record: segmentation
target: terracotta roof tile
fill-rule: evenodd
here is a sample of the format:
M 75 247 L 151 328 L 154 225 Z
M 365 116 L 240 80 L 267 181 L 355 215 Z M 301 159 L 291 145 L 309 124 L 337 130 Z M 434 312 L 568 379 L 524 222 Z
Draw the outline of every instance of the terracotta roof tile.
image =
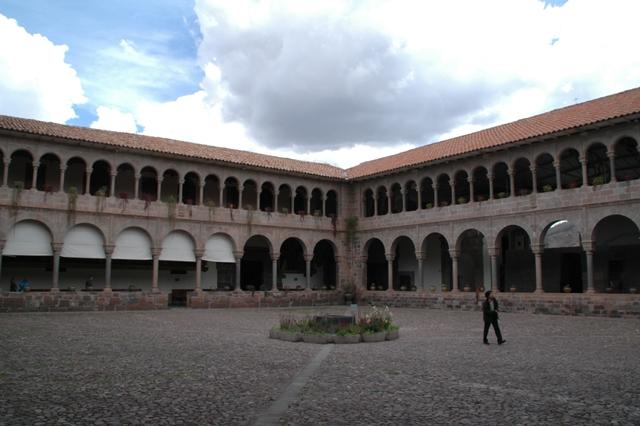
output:
M 186 142 L 163 138 L 65 125 L 28 119 L 0 115 L 0 130 L 5 130 L 66 139 L 82 142 L 94 143 L 184 157 L 215 161 L 232 165 L 239 165 L 328 178 L 346 179 L 346 172 L 342 169 L 331 165 L 304 161 L 231 149 Z
M 640 87 L 631 90 L 562 108 L 524 119 L 424 146 L 390 156 L 366 162 L 346 170 L 350 179 L 368 177 L 395 170 L 423 165 L 432 162 L 480 150 L 540 137 L 616 118 L 640 113 Z
M 219 162 L 231 165 L 246 166 L 333 179 L 361 178 L 410 167 L 420 166 L 432 162 L 481 150 L 536 138 L 616 118 L 640 113 L 640 87 L 631 90 L 589 101 L 440 142 L 423 146 L 394 155 L 366 162 L 346 170 L 326 164 L 316 163 L 186 142 L 163 138 L 65 125 L 0 115 L 0 130 L 12 131 L 106 145 Z

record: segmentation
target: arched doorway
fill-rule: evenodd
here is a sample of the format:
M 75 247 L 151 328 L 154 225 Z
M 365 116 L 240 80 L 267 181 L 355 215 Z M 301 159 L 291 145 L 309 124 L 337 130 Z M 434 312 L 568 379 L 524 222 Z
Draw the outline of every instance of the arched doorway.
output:
M 52 286 L 52 236 L 47 226 L 40 222 L 31 220 L 24 220 L 16 223 L 6 234 L 6 241 L 2 255 L 2 279 L 0 287 L 5 291 L 9 291 L 11 278 L 15 278 L 16 282 L 26 279 L 30 282 L 32 290 L 49 290 Z
M 272 278 L 271 243 L 265 236 L 259 235 L 254 235 L 247 240 L 244 246 L 244 251 L 241 263 L 241 272 L 240 281 L 241 289 L 250 291 L 259 290 L 267 290 L 271 288 L 272 284 Z
M 433 291 L 443 289 L 441 288 L 451 289 L 452 277 L 452 261 L 449 252 L 449 246 L 445 237 L 438 233 L 430 233 L 424 240 L 422 244 L 423 262 L 423 273 L 422 280 L 424 288 L 429 288 Z
M 194 172 L 189 172 L 184 176 L 184 181 L 182 187 L 182 198 L 181 203 L 188 205 L 199 205 L 201 200 L 199 199 L 200 179 L 198 175 Z
M 465 231 L 459 236 L 457 244 L 457 249 L 459 253 L 458 266 L 458 283 L 460 288 L 466 291 L 472 291 L 478 288 L 483 288 L 491 282 L 491 278 L 489 273 L 490 267 L 487 247 L 485 238 L 481 232 L 474 229 L 470 229 Z
M 264 182 L 261 187 L 260 198 L 260 203 L 259 210 L 266 212 L 273 212 L 275 209 L 275 190 L 273 184 L 270 182 Z
M 159 289 L 169 293 L 169 306 L 186 306 L 188 293 L 195 289 L 196 279 L 196 272 L 195 243 L 191 235 L 183 231 L 171 231 L 162 241 L 162 249 L 159 258 Z
M 335 289 L 338 283 L 336 262 L 335 257 L 335 249 L 333 243 L 328 240 L 321 240 L 315 245 L 311 265 L 311 289 L 321 289 L 325 290 L 330 289 Z
M 89 193 L 92 195 L 99 195 L 108 196 L 114 188 L 110 188 L 111 174 L 111 166 L 105 160 L 98 160 L 93 164 L 90 179 Z
M 596 291 L 601 292 L 627 293 L 640 291 L 640 262 L 640 233 L 636 224 L 627 217 L 620 215 L 613 215 L 602 218 L 593 229 L 592 238 L 595 244 L 594 257 L 594 286 Z
M 393 242 L 392 249 L 394 254 L 393 269 L 393 287 L 395 290 L 408 291 L 415 291 L 418 287 L 418 263 L 416 257 L 415 247 L 412 240 L 408 237 L 404 236 L 400 236 Z
M 280 248 L 279 269 L 280 281 L 283 289 L 288 290 L 302 290 L 307 288 L 305 253 L 305 249 L 304 245 L 299 239 L 291 237 L 286 239 L 282 244 Z
M 24 189 L 30 189 L 33 181 L 33 157 L 27 150 L 18 150 L 11 155 L 11 159 L 8 170 L 8 185 L 11 187 L 21 187 Z
M 65 236 L 60 256 L 60 287 L 62 291 L 69 289 L 78 290 L 84 290 L 86 282 L 93 276 L 93 290 L 105 287 L 105 263 L 106 257 L 104 247 L 104 237 L 99 229 L 89 224 L 79 224 L 68 230 Z
M 634 180 L 640 178 L 640 154 L 638 150 L 638 144 L 636 140 L 630 137 L 626 137 L 621 139 L 616 143 L 614 148 L 615 156 L 615 175 L 617 181 L 623 181 Z
M 367 189 L 364 193 L 363 198 L 363 208 L 365 217 L 373 217 L 375 214 L 375 200 L 373 195 L 373 191 L 371 189 Z
M 67 161 L 64 182 L 64 192 L 74 192 L 69 190 L 73 187 L 76 194 L 84 194 L 86 189 L 87 167 L 85 161 L 77 156 Z
M 204 291 L 219 290 L 229 291 L 234 289 L 236 280 L 236 263 L 234 254 L 235 246 L 233 240 L 227 234 L 217 233 L 209 237 L 205 244 L 205 250 L 203 255 L 202 276 L 202 285 Z
M 59 191 L 61 170 L 60 169 L 60 160 L 55 154 L 46 154 L 41 157 L 37 171 L 36 186 L 37 190 L 49 193 Z
M 438 206 L 442 207 L 449 206 L 452 201 L 452 189 L 450 183 L 450 177 L 446 174 L 441 174 L 437 180 L 437 192 Z
M 560 156 L 560 172 L 562 189 L 573 189 L 582 186 L 582 168 L 578 151 L 574 149 L 570 148 L 562 152 Z
M 118 198 L 125 199 L 133 199 L 135 194 L 135 170 L 129 163 L 125 163 L 118 166 L 117 170 L 117 174 L 115 182 L 115 189 L 114 193 Z
M 150 291 L 152 287 L 153 266 L 152 259 L 152 240 L 146 231 L 140 228 L 134 227 L 124 229 L 119 233 L 115 241 L 115 245 L 112 257 L 112 264 L 111 285 L 114 291 Z
M 583 266 L 582 237 L 577 227 L 567 220 L 561 219 L 548 224 L 544 229 L 542 233 L 543 248 L 542 261 L 542 279 L 545 292 L 562 292 L 565 286 L 571 288 L 571 292 L 582 292 L 586 274 L 586 270 Z
M 512 288 L 520 292 L 532 292 L 536 290 L 535 275 L 535 260 L 534 255 L 531 249 L 531 242 L 528 233 L 520 227 L 515 225 L 510 225 L 500 231 L 496 239 L 496 245 L 498 249 L 499 255 L 497 259 L 498 276 L 498 288 L 502 291 L 506 291 Z
M 366 288 L 370 290 L 388 290 L 388 263 L 386 258 L 384 245 L 379 239 L 373 238 L 367 242 L 365 246 L 366 260 L 366 275 L 365 280 Z
M 470 188 L 467 171 L 463 170 L 459 170 L 454 176 L 454 180 L 455 204 L 465 204 L 469 202 L 470 198 Z
M 164 172 L 161 183 L 160 200 L 164 202 L 170 202 L 177 203 L 179 200 L 179 175 L 175 170 L 169 169 Z
M 536 172 L 536 188 L 537 192 L 550 192 L 555 190 L 557 186 L 556 169 L 554 165 L 554 159 L 549 153 L 543 153 L 537 157 L 535 162 Z
M 586 157 L 587 163 L 587 184 L 591 186 L 600 185 L 607 183 L 611 180 L 610 163 L 607 152 L 607 147 L 601 143 L 595 143 L 588 148 Z

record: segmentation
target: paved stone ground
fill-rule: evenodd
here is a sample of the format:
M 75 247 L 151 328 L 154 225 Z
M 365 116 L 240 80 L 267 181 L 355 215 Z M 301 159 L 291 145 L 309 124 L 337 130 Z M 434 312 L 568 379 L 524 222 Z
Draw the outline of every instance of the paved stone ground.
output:
M 432 310 L 394 309 L 394 315 L 402 330 L 400 340 L 376 344 L 334 345 L 315 370 L 307 368 L 310 379 L 280 416 L 279 424 L 371 425 L 375 424 L 640 424 L 640 322 L 636 319 L 620 319 L 519 314 L 502 314 L 501 321 L 507 344 L 486 346 L 481 344 L 481 313 Z M 320 351 L 322 346 L 266 339 L 267 331 L 284 310 L 272 309 L 256 310 L 235 309 L 229 310 L 175 310 L 152 312 L 60 313 L 0 314 L 0 425 L 75 424 L 252 424 L 259 420 Z M 302 314 L 320 311 L 298 309 Z M 332 308 L 332 312 L 343 312 L 345 308 Z

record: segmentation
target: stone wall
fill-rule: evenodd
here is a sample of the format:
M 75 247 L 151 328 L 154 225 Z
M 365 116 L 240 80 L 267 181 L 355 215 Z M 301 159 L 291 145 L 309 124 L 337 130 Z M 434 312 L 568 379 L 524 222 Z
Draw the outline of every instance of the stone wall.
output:
M 513 293 L 500 293 L 496 295 L 502 312 L 520 312 L 542 314 L 598 316 L 607 317 L 633 317 L 640 318 L 640 295 L 633 294 L 569 294 L 555 293 L 551 294 Z M 475 293 L 465 293 L 455 294 L 451 293 L 403 292 L 395 292 L 391 293 L 366 291 L 362 293 L 359 300 L 360 304 L 372 303 L 378 305 L 387 305 L 393 307 L 426 308 L 460 310 L 480 310 L 483 297 L 481 293 L 477 302 Z
M 305 306 L 324 306 L 339 305 L 345 303 L 341 293 L 334 291 L 297 291 L 272 293 L 270 292 L 210 292 L 204 291 L 199 293 L 194 292 L 189 295 L 188 302 L 188 307 L 193 308 L 245 308 L 278 307 Z
M 135 310 L 149 310 L 166 309 L 168 305 L 168 296 L 164 293 L 132 292 L 104 292 L 100 291 L 92 292 L 61 291 L 57 292 L 38 292 L 34 291 L 25 293 L 10 293 L 6 292 L 0 293 L 0 312 L 23 312 L 46 311 L 112 311 Z

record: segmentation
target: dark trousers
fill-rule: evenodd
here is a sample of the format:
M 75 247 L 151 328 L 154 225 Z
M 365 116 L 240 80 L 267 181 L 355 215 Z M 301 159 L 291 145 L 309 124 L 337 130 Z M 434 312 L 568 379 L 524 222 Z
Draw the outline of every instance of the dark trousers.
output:
M 491 325 L 493 326 L 498 342 L 500 342 L 503 340 L 501 332 L 498 323 L 498 319 L 495 315 L 490 317 L 485 317 L 484 320 L 484 326 L 483 341 L 487 341 L 487 338 L 490 326 Z

